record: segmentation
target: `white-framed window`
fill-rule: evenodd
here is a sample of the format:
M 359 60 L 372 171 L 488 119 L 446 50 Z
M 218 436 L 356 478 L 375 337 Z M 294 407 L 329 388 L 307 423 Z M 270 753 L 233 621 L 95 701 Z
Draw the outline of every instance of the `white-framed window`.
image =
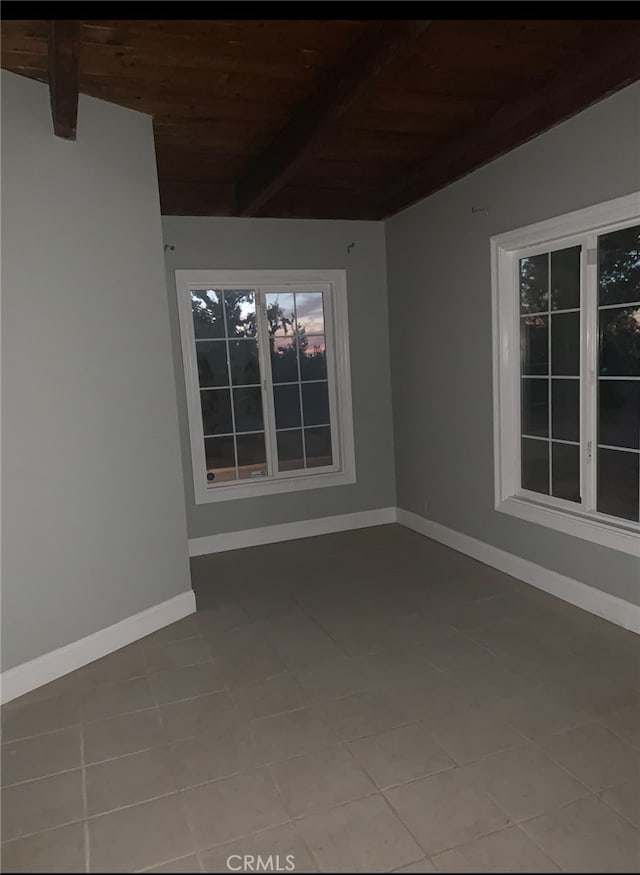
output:
M 495 506 L 500 511 L 640 557 L 640 192 L 491 238 L 493 315 Z
M 176 270 L 176 280 L 189 421 L 195 500 L 200 503 L 355 483 L 355 472 L 345 270 L 308 271 Z

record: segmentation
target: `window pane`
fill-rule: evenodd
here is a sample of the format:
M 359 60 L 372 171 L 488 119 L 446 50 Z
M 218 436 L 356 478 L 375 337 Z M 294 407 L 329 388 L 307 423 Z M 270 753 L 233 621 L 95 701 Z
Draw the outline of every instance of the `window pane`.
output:
M 229 341 L 229 349 L 232 381 L 234 385 L 260 384 L 260 375 L 258 357 L 257 342 L 253 340 Z
M 323 428 L 305 428 L 305 445 L 306 451 L 307 467 L 319 467 L 332 465 L 331 431 L 329 427 Z
M 551 352 L 552 374 L 557 376 L 564 375 L 579 375 L 580 363 L 580 313 L 565 313 L 563 314 L 554 314 L 551 318 Z
M 529 316 L 521 319 L 521 366 L 523 375 L 546 375 L 548 371 L 548 316 Z
M 600 311 L 600 375 L 605 376 L 640 376 L 640 306 L 631 308 L 618 308 Z
M 253 434 L 237 435 L 237 450 L 239 475 L 240 479 L 255 478 L 266 475 L 267 471 L 265 438 L 264 433 Z
M 557 497 L 576 502 L 580 502 L 580 448 L 576 446 L 552 442 L 552 494 Z
M 549 441 L 523 438 L 521 444 L 521 472 L 522 488 L 544 494 L 549 494 Z
M 303 384 L 302 389 L 304 425 L 317 425 L 329 423 L 329 408 L 328 385 L 325 381 L 324 383 L 311 383 Z
M 196 348 L 199 383 L 201 387 L 226 386 L 229 381 L 227 362 L 226 340 L 215 340 L 196 343 Z
M 272 376 L 274 383 L 283 382 L 293 382 L 299 380 L 298 365 L 297 346 L 292 338 L 285 338 L 276 337 L 270 338 L 271 348 L 271 356 Z
M 640 449 L 640 381 L 599 380 L 599 428 L 598 443 L 607 445 Z
M 522 414 L 521 429 L 523 434 L 536 436 L 547 437 L 549 433 L 548 379 L 531 379 L 523 378 L 521 382 L 522 391 L 521 398 L 521 406 Z
M 214 290 L 191 290 L 191 296 L 195 338 L 224 338 L 225 334 L 224 327 L 223 310 L 221 294 Z
M 300 397 L 299 384 L 279 386 L 274 386 L 274 400 L 276 424 L 276 428 L 292 428 L 301 425 Z
M 640 225 L 601 235 L 598 239 L 599 290 L 600 305 L 606 305 L 640 301 Z
M 580 438 L 580 383 L 578 379 L 552 379 L 552 438 L 579 442 Z
M 229 338 L 238 337 L 256 337 L 256 313 L 254 292 L 250 290 L 226 290 L 224 294 L 228 334 Z
M 203 423 L 203 430 L 205 435 L 228 434 L 233 431 L 231 408 L 230 393 L 228 389 L 215 389 L 200 392 Z
M 296 293 L 295 297 L 296 303 L 296 319 L 298 327 L 298 331 L 306 333 L 307 335 L 316 334 L 324 334 L 323 294 L 320 292 L 312 293 Z
M 539 255 L 520 259 L 519 265 L 520 271 L 520 301 L 522 314 L 529 313 L 542 312 L 548 310 L 548 286 L 549 282 L 548 271 L 549 258 L 547 253 Z
M 234 389 L 233 393 L 233 397 L 236 432 L 255 431 L 263 430 L 262 399 L 262 395 L 260 387 L 250 388 Z
M 597 507 L 598 511 L 622 518 L 637 521 L 639 517 L 639 454 L 630 452 L 601 449 L 598 452 L 598 500 Z
M 208 438 L 204 440 L 207 475 L 207 481 L 211 483 L 236 479 L 234 443 L 232 437 L 222 437 L 220 438 Z
M 551 309 L 565 309 L 580 308 L 580 264 L 581 246 L 577 246 L 557 251 L 551 253 Z
M 304 468 L 304 464 L 302 442 L 302 429 L 297 430 L 277 432 L 277 442 L 278 464 L 279 471 L 292 470 L 296 470 Z
M 295 332 L 294 299 L 293 294 L 283 293 L 270 293 L 265 295 L 270 336 L 275 336 L 279 337 L 290 336 Z
M 327 378 L 325 340 L 324 336 L 313 335 L 304 337 L 305 343 L 300 345 L 300 368 L 302 380 L 322 380 Z

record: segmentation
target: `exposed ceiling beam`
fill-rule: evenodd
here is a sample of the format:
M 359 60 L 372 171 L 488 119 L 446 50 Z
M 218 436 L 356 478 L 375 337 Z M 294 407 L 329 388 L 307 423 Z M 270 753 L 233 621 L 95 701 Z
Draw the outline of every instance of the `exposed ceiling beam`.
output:
M 49 22 L 48 51 L 49 87 L 54 135 L 71 140 L 76 139 L 79 86 L 79 57 L 81 26 L 80 20 L 53 20 Z
M 565 71 L 528 96 L 506 105 L 467 135 L 463 134 L 438 146 L 437 155 L 427 157 L 426 162 L 404 176 L 402 182 L 382 195 L 377 218 L 385 218 L 429 195 L 540 134 L 640 78 L 640 24 L 628 21 L 625 31 L 600 47 L 569 70 Z
M 323 80 L 312 94 L 293 113 L 290 119 L 264 152 L 260 154 L 236 185 L 237 215 L 253 215 L 280 191 L 308 158 L 331 124 L 352 105 L 390 62 L 400 56 L 402 50 L 417 38 L 429 25 L 430 21 L 376 21 L 359 37 L 334 69 Z

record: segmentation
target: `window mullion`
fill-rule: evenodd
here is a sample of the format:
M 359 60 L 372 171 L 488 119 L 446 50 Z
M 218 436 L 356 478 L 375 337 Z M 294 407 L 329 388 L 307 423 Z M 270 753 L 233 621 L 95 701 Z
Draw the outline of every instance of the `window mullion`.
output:
M 265 292 L 260 287 L 256 291 L 257 309 L 256 307 L 257 319 L 258 347 L 263 408 L 263 415 L 265 430 L 265 439 L 268 473 L 268 477 L 272 477 L 278 472 L 277 459 L 277 442 L 275 428 L 275 413 L 268 326 Z
M 597 444 L 598 336 L 597 246 L 597 238 L 595 234 L 589 234 L 585 239 L 583 258 L 584 294 L 582 310 L 582 322 L 581 337 L 583 345 L 582 390 L 583 412 L 583 432 L 582 451 L 584 478 L 583 508 L 588 512 L 595 511 L 597 502 Z

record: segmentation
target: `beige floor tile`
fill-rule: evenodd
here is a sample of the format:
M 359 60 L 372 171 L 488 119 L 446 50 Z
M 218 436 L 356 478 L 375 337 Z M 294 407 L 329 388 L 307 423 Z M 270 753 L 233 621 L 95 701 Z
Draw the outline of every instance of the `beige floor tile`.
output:
M 492 654 L 486 652 L 477 655 L 476 659 L 466 664 L 458 665 L 446 670 L 446 675 L 462 688 L 466 690 L 474 701 L 479 704 L 489 704 L 503 697 L 519 693 L 524 688 L 529 686 L 528 680 L 518 665 L 512 660 L 497 657 Z
M 291 670 L 307 696 L 313 701 L 320 701 L 341 697 L 364 690 L 368 683 L 363 676 L 355 660 L 346 656 L 341 656 L 327 660 L 323 660 L 303 665 L 292 666 Z
M 638 872 L 640 860 L 640 835 L 638 831 L 607 806 L 592 796 L 523 824 L 523 828 L 546 854 L 565 871 L 584 872 Z
M 629 707 L 607 715 L 601 720 L 608 728 L 621 738 L 640 749 L 640 709 L 633 707 Z
M 381 796 L 376 795 L 335 807 L 328 811 L 309 816 L 297 822 L 298 829 L 317 860 L 322 872 L 382 872 L 391 870 L 421 859 L 424 854 L 409 833 Z
M 471 765 L 471 773 L 480 786 L 516 821 L 539 815 L 588 795 L 590 791 L 531 743 L 524 747 L 487 757 Z
M 288 594 L 275 592 L 262 595 L 254 595 L 242 599 L 242 607 L 252 620 L 259 620 L 274 619 L 291 613 L 300 608 Z
M 156 645 L 191 637 L 197 636 L 200 632 L 199 619 L 198 614 L 194 613 L 185 617 L 178 621 L 160 629 L 140 640 L 139 644 L 145 647 L 150 647 Z
M 491 710 L 503 719 L 511 723 L 526 736 L 533 739 L 549 734 L 582 725 L 593 720 L 593 713 L 576 699 L 568 688 L 560 685 L 534 685 L 524 688 L 518 693 L 504 697 L 490 704 Z
M 497 830 L 509 824 L 507 815 L 498 808 L 485 792 L 475 785 L 469 768 L 455 768 L 384 792 L 399 816 L 429 856 Z
M 342 739 L 352 739 L 380 733 L 408 722 L 405 714 L 393 704 L 392 698 L 382 690 L 372 690 L 321 703 L 317 708 L 322 717 Z
M 95 872 L 128 872 L 149 867 L 190 854 L 193 850 L 193 843 L 180 794 L 143 803 L 92 818 L 88 821 L 90 856 L 90 871 Z
M 83 713 L 85 722 L 89 722 L 149 708 L 155 704 L 148 678 L 144 677 L 115 683 L 103 684 L 87 691 L 83 696 Z
M 460 669 L 473 664 L 478 660 L 486 656 L 487 650 L 482 646 L 456 630 L 452 630 L 450 635 L 433 640 L 423 641 L 420 645 L 423 652 L 428 661 L 437 668 L 443 670 Z
M 424 723 L 417 723 L 388 731 L 377 735 L 348 742 L 347 747 L 380 788 L 384 789 L 419 777 L 423 777 L 449 768 L 455 765 L 454 761 L 437 742 Z
M 8 842 L 2 845 L 0 852 L 0 869 L 6 873 L 28 873 L 85 872 L 85 828 L 83 823 L 77 823 L 50 830 L 24 838 Z
M 229 686 L 222 661 L 216 661 L 161 671 L 150 675 L 150 681 L 154 696 L 157 704 L 166 704 L 196 697 L 222 690 Z
M 161 706 L 159 710 L 163 724 L 164 737 L 168 741 L 175 741 L 209 732 L 217 732 L 236 724 L 240 718 L 228 692 L 224 691 L 198 697 Z
M 139 677 L 144 677 L 147 671 L 141 647 L 137 641 L 85 666 L 73 673 L 79 689 L 84 689 L 101 684 L 128 680 Z
M 471 762 L 489 754 L 523 745 L 527 741 L 525 737 L 509 724 L 484 709 L 474 706 L 427 722 L 428 728 L 443 748 L 460 764 Z
M 67 694 L 42 701 L 22 704 L 18 702 L 5 705 L 1 708 L 2 724 L 2 741 L 6 742 L 25 738 L 72 726 L 79 723 L 81 719 L 80 703 L 77 694 Z
M 199 636 L 165 643 L 144 648 L 144 657 L 148 671 L 152 673 L 170 669 L 186 667 L 211 661 L 211 656 L 203 638 Z
M 375 792 L 375 786 L 344 746 L 340 744 L 320 749 L 308 754 L 284 761 L 271 767 L 271 772 L 278 787 L 285 806 L 292 817 L 301 817 L 314 811 L 331 807 Z
M 261 756 L 269 763 L 306 753 L 336 741 L 336 735 L 321 718 L 315 708 L 309 707 L 283 713 L 252 721 L 251 726 Z
M 289 666 L 301 665 L 339 657 L 342 653 L 334 640 L 316 623 L 303 616 L 291 615 L 268 622 L 269 636 L 273 647 L 282 660 Z
M 293 824 L 286 824 L 249 835 L 237 841 L 225 844 L 201 853 L 204 872 L 216 873 L 234 871 L 245 872 L 256 871 L 256 857 L 265 860 L 272 859 L 272 865 L 282 871 L 307 872 L 316 872 L 317 868 L 313 859 L 302 838 Z
M 432 873 L 437 871 L 433 865 L 428 859 L 424 858 L 423 860 L 393 870 L 394 873 L 403 873 L 403 875 L 409 875 L 409 873 Z
M 2 790 L 2 840 L 6 841 L 76 821 L 83 817 L 82 784 L 81 769 L 75 770 L 8 787 Z
M 298 708 L 306 704 L 308 697 L 303 692 L 299 684 L 290 673 L 286 672 L 265 680 L 250 684 L 233 687 L 230 692 L 239 712 L 243 718 L 250 719 L 264 717 Z
M 258 770 L 211 783 L 186 791 L 183 795 L 197 848 L 203 850 L 265 828 L 280 825 L 289 821 L 289 817 L 280 799 L 276 786 L 266 770 Z
M 367 681 L 369 687 L 384 686 L 395 686 L 399 684 L 417 686 L 423 685 L 428 686 L 441 678 L 440 674 L 429 662 L 421 648 L 415 647 L 389 648 L 359 657 L 355 661 L 359 669 Z
M 223 654 L 219 657 L 230 686 L 239 686 L 263 680 L 287 671 L 287 666 L 268 641 L 258 640 L 253 642 L 240 640 L 238 642 L 222 646 Z M 214 656 L 218 648 L 218 643 L 220 636 L 214 636 L 215 644 L 213 648 Z M 238 632 L 251 627 L 247 626 L 232 631 Z M 212 639 L 208 638 L 208 643 L 210 647 Z
M 80 727 L 72 727 L 17 742 L 8 742 L 1 747 L 1 765 L 0 774 L 3 786 L 37 778 L 80 767 L 81 763 L 81 744 Z
M 172 762 L 165 748 L 155 748 L 150 750 L 132 754 L 86 767 L 87 813 L 89 817 L 128 805 L 134 804 L 172 793 L 178 790 L 177 781 Z
M 196 617 L 197 623 L 203 634 L 212 634 L 246 624 L 252 619 L 243 606 L 237 602 L 233 601 L 227 601 L 216 606 L 202 610 L 198 610 Z
M 84 728 L 84 755 L 85 763 L 89 764 L 159 746 L 164 740 L 159 711 L 156 707 L 86 724 Z
M 264 764 L 265 756 L 260 757 L 252 732 L 246 724 L 241 724 L 232 727 L 181 741 L 171 746 L 170 752 L 178 786 L 184 789 L 253 769 Z
M 143 872 L 154 873 L 168 873 L 172 875 L 172 873 L 197 873 L 201 872 L 200 861 L 197 855 L 191 854 L 158 866 L 144 869 Z
M 640 781 L 635 779 L 611 788 L 599 794 L 603 801 L 628 820 L 635 826 L 640 829 Z
M 605 727 L 598 724 L 591 724 L 541 739 L 540 744 L 548 755 L 571 771 L 581 781 L 592 790 L 598 791 L 623 782 L 631 777 L 640 782 L 640 753 Z
M 485 873 L 508 873 L 559 872 L 558 867 L 538 849 L 536 845 L 517 827 L 511 827 L 491 834 L 435 856 L 431 859 L 437 872 Z

